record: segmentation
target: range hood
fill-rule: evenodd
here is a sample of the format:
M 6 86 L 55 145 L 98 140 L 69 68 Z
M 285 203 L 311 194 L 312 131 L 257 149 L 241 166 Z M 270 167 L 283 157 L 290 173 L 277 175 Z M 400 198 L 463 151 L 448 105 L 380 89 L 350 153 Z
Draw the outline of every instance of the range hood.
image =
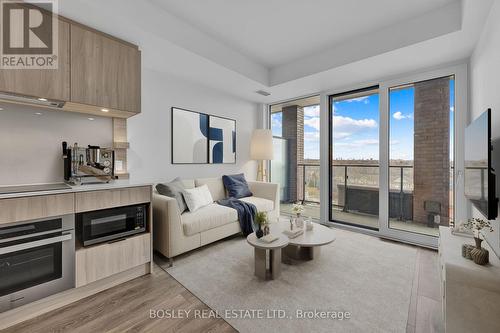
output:
M 53 100 L 49 100 L 44 98 L 37 98 L 35 97 L 16 94 L 11 94 L 0 92 L 0 100 L 7 102 L 22 104 L 26 104 L 56 108 L 61 108 L 65 105 L 64 101 Z

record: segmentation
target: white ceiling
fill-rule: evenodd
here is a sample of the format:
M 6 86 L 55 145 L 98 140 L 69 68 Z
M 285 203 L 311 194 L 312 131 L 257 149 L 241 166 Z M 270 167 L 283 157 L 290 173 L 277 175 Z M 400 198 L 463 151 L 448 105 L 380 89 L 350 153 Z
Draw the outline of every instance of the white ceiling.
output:
M 339 0 L 294 1 L 286 0 L 253 0 L 249 1 L 233 0 L 191 0 L 187 1 L 171 0 L 150 0 L 193 26 L 257 62 L 269 68 L 281 65 L 324 50 L 334 45 L 381 28 L 393 25 L 421 15 L 455 1 L 451 0 Z
M 146 1 L 128 0 L 64 0 L 59 2 L 60 13 L 79 22 L 137 44 L 141 48 L 143 68 L 213 88 L 244 99 L 262 103 L 270 103 L 363 83 L 379 79 L 466 59 L 471 55 L 488 15 L 493 0 L 330 0 L 184 0 L 150 0 Z M 265 97 L 254 92 L 261 89 L 271 92 L 271 96 Z

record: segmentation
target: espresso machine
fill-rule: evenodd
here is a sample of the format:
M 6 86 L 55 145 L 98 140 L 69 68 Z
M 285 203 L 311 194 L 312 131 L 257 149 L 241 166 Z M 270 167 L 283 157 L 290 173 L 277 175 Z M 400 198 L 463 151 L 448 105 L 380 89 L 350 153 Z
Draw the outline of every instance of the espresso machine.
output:
M 75 185 L 86 184 L 107 183 L 116 178 L 114 172 L 115 166 L 115 153 L 113 149 L 109 148 L 102 148 L 98 146 L 79 147 L 76 142 L 72 147 L 68 147 L 67 142 L 63 142 L 62 146 L 64 166 L 64 178 L 66 182 Z

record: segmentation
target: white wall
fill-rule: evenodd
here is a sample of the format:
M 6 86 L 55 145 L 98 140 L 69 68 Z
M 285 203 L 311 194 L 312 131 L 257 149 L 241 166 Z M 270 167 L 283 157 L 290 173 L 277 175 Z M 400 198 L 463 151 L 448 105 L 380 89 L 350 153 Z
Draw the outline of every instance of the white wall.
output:
M 171 180 L 176 177 L 186 178 L 215 177 L 225 174 L 244 172 L 248 179 L 255 179 L 257 164 L 249 159 L 249 148 L 251 133 L 257 127 L 258 117 L 258 104 L 233 97 L 207 87 L 198 85 L 158 72 L 143 68 L 142 77 L 142 114 L 133 117 L 128 120 L 128 139 L 130 143 L 128 168 L 131 175 L 131 180 L 154 182 Z M 237 141 L 237 164 L 211 165 L 171 165 L 171 110 L 173 106 L 200 112 L 236 119 Z
M 90 121 L 87 115 L 58 111 L 54 111 L 11 104 L 1 103 L 0 120 L 0 186 L 7 185 L 59 182 L 63 181 L 62 141 L 66 141 L 71 145 L 76 142 L 83 147 L 89 144 L 104 146 L 110 146 L 112 142 L 112 121 L 108 118 L 94 117 L 95 121 Z M 37 111 L 40 115 L 36 115 Z
M 500 196 L 500 86 L 500 1 L 496 0 L 492 7 L 480 39 L 471 58 L 470 73 L 471 80 L 470 84 L 471 98 L 471 106 L 470 117 L 472 121 L 488 108 L 492 108 L 492 139 L 494 148 L 492 166 L 496 170 L 497 182 L 496 190 L 497 196 Z M 494 232 L 487 235 L 487 241 L 500 257 L 500 218 L 497 218 L 493 223 Z M 483 217 L 474 209 L 473 216 L 478 217 Z

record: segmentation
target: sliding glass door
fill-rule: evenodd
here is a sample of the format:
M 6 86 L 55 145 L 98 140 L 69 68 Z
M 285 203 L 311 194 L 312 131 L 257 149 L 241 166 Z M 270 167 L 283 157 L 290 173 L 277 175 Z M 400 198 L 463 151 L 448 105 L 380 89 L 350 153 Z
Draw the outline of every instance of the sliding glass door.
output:
M 390 168 L 389 187 L 389 228 L 428 235 L 437 236 L 439 225 L 448 226 L 453 217 L 453 134 L 454 86 L 454 80 L 452 76 L 440 78 L 389 88 L 389 164 Z
M 376 230 L 379 228 L 379 102 L 378 86 L 329 96 L 330 137 L 330 184 L 329 217 L 330 221 Z
M 455 119 L 455 77 L 454 72 L 443 71 L 385 83 L 381 84 L 381 128 L 380 143 L 381 164 L 380 233 L 385 236 L 423 245 L 436 246 L 440 226 L 448 226 L 455 221 L 455 151 L 454 147 Z
M 329 116 L 329 168 L 328 179 L 329 221 L 375 230 L 383 236 L 428 246 L 437 246 L 438 227 L 452 225 L 455 220 L 463 220 L 467 215 L 466 201 L 463 193 L 463 151 L 454 147 L 463 147 L 463 136 L 455 139 L 455 133 L 463 133 L 467 115 L 457 114 L 455 109 L 464 110 L 466 103 L 466 68 L 458 66 L 415 75 L 404 78 L 381 82 L 378 86 L 328 96 Z M 462 94 L 456 95 L 457 85 Z

